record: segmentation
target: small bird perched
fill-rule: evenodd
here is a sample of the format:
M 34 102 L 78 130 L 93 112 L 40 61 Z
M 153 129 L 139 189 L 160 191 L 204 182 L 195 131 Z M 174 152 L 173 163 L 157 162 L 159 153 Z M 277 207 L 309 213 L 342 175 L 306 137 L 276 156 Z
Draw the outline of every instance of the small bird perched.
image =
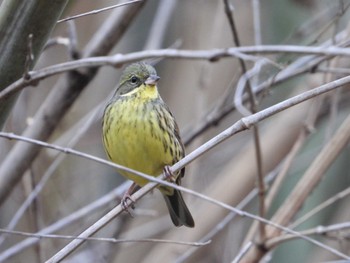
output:
M 144 173 L 153 176 L 158 176 L 164 171 L 169 173 L 169 167 L 185 156 L 184 147 L 181 141 L 177 124 L 171 112 L 158 93 L 157 83 L 160 78 L 153 67 L 145 63 L 140 62 L 132 64 L 126 68 L 122 74 L 119 85 L 114 95 L 105 108 L 103 119 L 103 141 L 105 150 L 110 160 L 116 163 Z M 180 191 L 166 186 L 159 186 L 158 188 L 164 197 L 172 220 L 175 226 L 181 226 L 194 227 L 194 221 L 184 201 Z M 134 182 L 122 199 L 129 198 L 136 188 L 147 184 L 148 180 L 130 173 L 124 171 L 120 171 L 121 174 Z M 179 173 L 170 175 L 179 186 L 181 179 L 184 175 L 185 171 L 184 167 Z

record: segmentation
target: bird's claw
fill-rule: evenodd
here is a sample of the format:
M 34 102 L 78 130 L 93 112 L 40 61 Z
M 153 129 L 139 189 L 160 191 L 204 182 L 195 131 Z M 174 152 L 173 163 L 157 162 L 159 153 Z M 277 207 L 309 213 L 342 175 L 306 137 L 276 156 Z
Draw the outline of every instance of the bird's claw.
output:
M 135 201 L 128 192 L 126 193 L 125 193 L 121 201 L 121 205 L 124 211 L 125 211 L 132 217 L 133 217 L 132 212 L 131 214 L 130 208 L 133 209 L 136 207 L 134 205 Z
M 174 175 L 170 169 L 170 166 L 168 165 L 167 164 L 164 168 L 164 175 L 166 180 L 172 183 L 176 183 L 176 179 Z

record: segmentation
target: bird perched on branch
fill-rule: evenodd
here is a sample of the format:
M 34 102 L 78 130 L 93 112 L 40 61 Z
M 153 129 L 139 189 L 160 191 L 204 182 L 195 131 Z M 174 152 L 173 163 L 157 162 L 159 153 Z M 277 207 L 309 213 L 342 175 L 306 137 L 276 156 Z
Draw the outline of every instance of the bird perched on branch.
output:
M 106 152 L 110 160 L 116 163 L 153 176 L 158 176 L 164 171 L 172 181 L 179 185 L 185 172 L 184 168 L 176 174 L 170 174 L 169 167 L 185 156 L 184 147 L 181 141 L 177 124 L 171 112 L 158 93 L 157 83 L 160 78 L 157 74 L 155 69 L 151 65 L 140 62 L 132 64 L 125 69 L 121 77 L 117 90 L 105 109 L 103 119 L 103 141 Z M 173 188 L 166 186 L 158 186 L 158 187 L 165 199 L 172 221 L 175 226 L 181 226 L 194 227 L 194 221 L 183 199 L 181 192 Z M 121 174 L 134 182 L 124 196 L 123 200 L 130 199 L 130 195 L 134 192 L 137 187 L 143 186 L 149 182 L 146 179 L 128 172 L 120 171 Z

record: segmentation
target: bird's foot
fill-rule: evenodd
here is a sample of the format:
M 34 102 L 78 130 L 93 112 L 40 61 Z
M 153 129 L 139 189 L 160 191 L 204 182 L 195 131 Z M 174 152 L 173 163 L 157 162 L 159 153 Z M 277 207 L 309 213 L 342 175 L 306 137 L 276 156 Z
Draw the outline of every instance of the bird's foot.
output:
M 135 208 L 134 203 L 135 205 L 135 200 L 130 196 L 134 193 L 139 189 L 139 185 L 138 187 L 134 182 L 125 193 L 121 201 L 121 205 L 123 209 L 124 210 L 129 213 L 129 214 L 132 218 L 133 216 L 131 213 L 129 208 L 133 209 Z
M 131 196 L 128 191 L 123 195 L 123 197 L 121 201 L 121 205 L 124 211 L 125 211 L 132 217 L 133 217 L 132 212 L 131 214 L 130 208 L 133 209 L 136 207 L 134 205 L 135 201 Z
M 176 183 L 176 178 L 170 169 L 170 166 L 168 165 L 167 164 L 164 168 L 164 175 L 166 180 L 172 183 Z

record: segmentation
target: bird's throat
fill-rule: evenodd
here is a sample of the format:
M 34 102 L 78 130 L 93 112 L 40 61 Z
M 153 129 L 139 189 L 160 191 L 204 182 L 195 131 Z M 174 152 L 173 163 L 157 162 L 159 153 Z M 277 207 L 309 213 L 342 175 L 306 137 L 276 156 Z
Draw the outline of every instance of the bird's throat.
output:
M 141 99 L 154 99 L 158 97 L 159 96 L 157 86 L 153 85 L 147 85 L 143 84 L 129 92 L 122 95 L 120 96 L 122 97 L 126 97 L 135 96 Z

